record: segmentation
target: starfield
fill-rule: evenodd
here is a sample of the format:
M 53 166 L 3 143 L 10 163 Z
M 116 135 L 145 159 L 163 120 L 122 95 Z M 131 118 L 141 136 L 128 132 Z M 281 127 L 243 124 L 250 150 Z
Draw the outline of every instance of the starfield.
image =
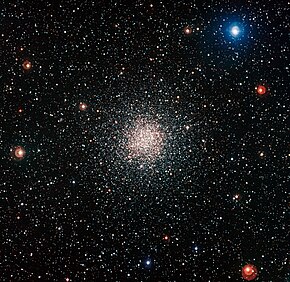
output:
M 289 1 L 200 1 L 164 0 L 160 1 L 64 0 L 55 1 L 29 0 L 3 0 L 0 5 L 1 102 L 0 123 L 0 281 L 80 281 L 225 282 L 285 282 L 290 281 L 287 262 L 288 241 L 287 206 L 289 152 Z

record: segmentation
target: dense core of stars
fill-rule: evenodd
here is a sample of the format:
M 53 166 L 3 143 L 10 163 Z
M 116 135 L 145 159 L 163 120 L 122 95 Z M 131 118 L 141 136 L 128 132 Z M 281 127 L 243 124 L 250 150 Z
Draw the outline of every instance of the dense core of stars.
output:
M 152 122 L 140 119 L 138 119 L 135 123 L 134 127 L 127 132 L 127 148 L 128 154 L 127 158 L 130 160 L 139 159 L 140 161 L 144 161 L 153 162 L 161 155 L 164 144 L 165 135 L 159 127 L 158 124 L 155 124 Z
M 1 144 L 0 209 L 1 216 L 0 281 L 113 281 L 192 282 L 260 281 L 287 282 L 290 278 L 287 267 L 287 192 L 289 157 L 287 118 L 289 114 L 289 4 L 285 1 L 146 1 L 68 1 L 7 0 L 1 4 L 1 99 L 0 140 Z

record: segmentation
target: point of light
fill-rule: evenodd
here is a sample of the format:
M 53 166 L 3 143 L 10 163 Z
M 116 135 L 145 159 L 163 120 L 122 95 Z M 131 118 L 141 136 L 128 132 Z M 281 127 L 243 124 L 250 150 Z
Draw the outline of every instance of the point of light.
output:
M 227 35 L 227 37 L 230 37 L 232 39 L 238 40 L 244 37 L 244 35 L 245 29 L 243 23 L 241 21 L 237 21 L 228 24 L 226 29 L 225 31 Z
M 24 158 L 26 154 L 26 153 L 25 149 L 21 146 L 17 146 L 13 148 L 12 147 L 11 154 L 12 158 L 14 158 L 16 160 L 20 160 L 24 159 Z
M 257 277 L 258 273 L 257 269 L 254 265 L 249 264 L 245 265 L 242 269 L 242 275 L 245 280 L 250 281 L 254 280 Z
M 80 110 L 82 111 L 86 111 L 88 107 L 88 105 L 86 103 L 82 102 L 80 102 L 79 107 Z
M 235 200 L 239 200 L 240 196 L 239 194 L 235 194 L 233 198 Z
M 266 94 L 267 90 L 267 88 L 263 85 L 258 85 L 256 89 L 256 90 L 259 95 L 263 95 Z
M 183 31 L 185 35 L 191 35 L 193 31 L 192 27 L 191 26 L 187 26 L 183 28 Z
M 169 241 L 169 236 L 167 235 L 166 235 L 162 238 L 167 241 L 168 239 Z
M 230 31 L 233 36 L 235 37 L 239 35 L 241 31 L 239 27 L 235 25 L 235 26 L 232 27 Z
M 153 265 L 152 266 L 153 262 L 152 259 L 149 257 L 147 257 L 144 262 L 144 267 L 148 269 L 151 269 Z
M 29 71 L 32 67 L 32 63 L 28 60 L 25 60 L 22 65 L 22 66 L 25 71 Z

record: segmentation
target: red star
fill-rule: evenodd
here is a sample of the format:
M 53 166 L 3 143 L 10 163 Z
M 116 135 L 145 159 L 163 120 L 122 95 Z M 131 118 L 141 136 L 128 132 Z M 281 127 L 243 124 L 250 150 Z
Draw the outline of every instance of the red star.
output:
M 254 280 L 257 276 L 257 269 L 254 265 L 250 264 L 245 265 L 242 269 L 242 276 L 245 280 L 249 281 Z
M 256 89 L 256 90 L 259 95 L 263 95 L 266 94 L 267 90 L 267 88 L 263 85 L 258 85 Z
M 79 109 L 82 111 L 86 111 L 88 107 L 89 106 L 85 103 L 81 102 L 79 105 Z
M 22 65 L 22 66 L 25 71 L 29 71 L 32 67 L 32 63 L 28 60 L 25 60 Z
M 16 160 L 20 160 L 24 159 L 24 158 L 26 154 L 26 153 L 25 149 L 21 146 L 17 146 L 11 150 L 11 154 L 12 158 L 14 158 Z
M 191 35 L 193 31 L 192 27 L 188 26 L 187 26 L 183 28 L 183 31 L 185 35 Z

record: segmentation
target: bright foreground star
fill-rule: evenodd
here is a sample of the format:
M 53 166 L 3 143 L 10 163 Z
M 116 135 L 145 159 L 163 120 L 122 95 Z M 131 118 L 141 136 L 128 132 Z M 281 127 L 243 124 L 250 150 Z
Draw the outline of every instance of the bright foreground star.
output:
M 266 94 L 267 90 L 267 88 L 263 85 L 258 85 L 258 88 L 257 86 L 256 90 L 259 95 L 263 95 Z
M 257 276 L 258 272 L 256 266 L 255 266 L 251 264 L 249 264 L 245 265 L 242 269 L 242 276 L 245 280 L 250 281 L 254 280 Z
M 13 148 L 12 147 L 11 153 L 11 157 L 16 160 L 20 160 L 24 159 L 24 158 L 26 154 L 26 153 L 25 149 L 21 146 L 17 146 Z
M 28 60 L 25 60 L 22 65 L 22 66 L 25 71 L 29 71 L 32 67 L 32 63 Z
M 127 133 L 127 142 L 128 160 L 138 160 L 150 162 L 154 162 L 157 158 L 157 157 L 161 155 L 164 144 L 165 138 L 165 134 L 157 123 L 148 120 L 142 119 L 138 119 L 132 128 L 129 129 Z
M 231 29 L 230 33 L 231 31 L 231 33 L 234 37 L 238 36 L 240 32 L 240 28 L 237 26 L 233 26 Z

